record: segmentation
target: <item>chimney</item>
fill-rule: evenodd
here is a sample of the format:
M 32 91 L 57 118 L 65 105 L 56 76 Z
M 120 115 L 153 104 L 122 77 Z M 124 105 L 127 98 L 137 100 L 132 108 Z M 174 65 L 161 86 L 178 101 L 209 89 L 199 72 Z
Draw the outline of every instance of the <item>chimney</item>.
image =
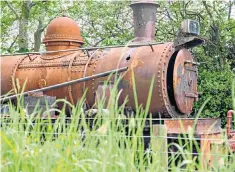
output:
M 138 1 L 131 3 L 130 7 L 131 7 L 133 11 L 134 25 L 134 35 L 135 37 L 134 42 L 145 42 L 145 41 L 149 42 L 154 41 L 155 33 L 155 28 L 156 12 L 159 5 L 152 0 L 141 0 L 139 1 Z

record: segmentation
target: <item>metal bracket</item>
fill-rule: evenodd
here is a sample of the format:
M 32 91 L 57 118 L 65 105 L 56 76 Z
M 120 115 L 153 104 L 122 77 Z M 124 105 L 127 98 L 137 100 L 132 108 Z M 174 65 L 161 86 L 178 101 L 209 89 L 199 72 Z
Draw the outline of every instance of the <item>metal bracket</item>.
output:
M 190 92 L 192 93 L 186 93 L 185 97 L 186 96 L 187 97 L 198 98 L 198 94 L 196 93 Z
M 182 47 L 188 48 L 192 48 L 199 45 L 204 43 L 204 40 L 198 37 L 192 36 L 182 36 L 184 35 L 177 37 L 174 41 L 174 45 L 176 49 L 180 49 Z
M 197 68 L 189 66 L 185 66 L 185 69 L 190 71 L 197 72 L 198 71 Z
M 185 94 L 186 97 L 195 98 L 196 101 L 198 101 L 198 93 L 196 92 L 190 92 Z
M 149 45 L 151 48 L 152 52 L 154 52 L 153 46 L 150 44 Z
M 198 66 L 201 64 L 198 62 L 186 60 L 184 63 L 187 64 L 187 63 Z

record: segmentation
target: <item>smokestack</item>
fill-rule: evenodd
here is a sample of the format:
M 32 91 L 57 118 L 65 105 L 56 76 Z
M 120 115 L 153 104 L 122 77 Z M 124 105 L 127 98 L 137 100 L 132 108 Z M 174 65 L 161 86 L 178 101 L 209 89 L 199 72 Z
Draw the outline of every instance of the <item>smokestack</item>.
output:
M 138 1 L 131 3 L 130 7 L 131 7 L 133 11 L 134 25 L 134 34 L 135 38 L 134 40 L 135 42 L 140 41 L 148 41 L 150 42 L 154 40 L 155 32 L 155 28 L 156 12 L 159 5 L 151 0 L 140 0 L 142 1 Z

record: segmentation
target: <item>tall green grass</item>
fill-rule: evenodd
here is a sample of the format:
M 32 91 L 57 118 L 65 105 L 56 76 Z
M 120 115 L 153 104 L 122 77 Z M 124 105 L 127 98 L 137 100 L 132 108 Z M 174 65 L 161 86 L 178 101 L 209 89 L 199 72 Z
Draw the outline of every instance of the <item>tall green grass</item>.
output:
M 45 172 L 52 171 L 100 171 L 104 172 L 117 171 L 169 171 L 234 171 L 235 168 L 234 155 L 229 152 L 226 137 L 222 140 L 226 143 L 215 145 L 213 155 L 216 159 L 209 164 L 209 160 L 204 162 L 201 157 L 202 153 L 193 133 L 193 127 L 189 134 L 180 136 L 182 137 L 175 143 L 168 144 L 168 148 L 173 146 L 179 150 L 175 153 L 168 152 L 164 147 L 166 136 L 160 132 L 158 136 L 153 134 L 153 129 L 150 127 L 150 134 L 151 140 L 149 149 L 144 150 L 144 140 L 143 135 L 145 124 L 145 120 L 147 116 L 152 94 L 154 79 L 152 81 L 149 88 L 148 100 L 145 108 L 138 104 L 137 94 L 135 94 L 136 110 L 135 114 L 129 114 L 128 117 L 124 115 L 124 108 L 129 98 L 126 98 L 122 105 L 117 104 L 120 94 L 118 87 L 121 77 L 114 76 L 116 81 L 112 86 L 110 98 L 108 101 L 105 96 L 100 97 L 94 106 L 97 110 L 97 114 L 94 116 L 88 111 L 84 113 L 83 106 L 85 99 L 85 93 L 77 105 L 71 105 L 67 100 L 57 100 L 56 103 L 61 102 L 65 105 L 63 109 L 59 110 L 59 117 L 55 121 L 52 119 L 41 119 L 41 112 L 35 110 L 32 115 L 27 115 L 25 110 L 20 102 L 16 106 L 9 104 L 10 115 L 9 119 L 1 120 L 1 171 L 20 171 L 24 172 L 31 171 Z M 71 117 L 68 119 L 66 115 L 66 106 L 71 106 Z M 135 78 L 133 74 L 132 79 L 134 93 L 136 93 Z M 193 149 L 196 149 L 198 153 L 198 158 L 192 155 Z M 165 161 L 167 154 L 169 163 L 168 166 Z M 22 97 L 19 97 L 19 102 L 23 101 Z M 87 119 L 92 117 L 92 121 Z M 49 112 L 54 109 L 48 109 Z M 108 85 L 108 80 L 105 85 Z

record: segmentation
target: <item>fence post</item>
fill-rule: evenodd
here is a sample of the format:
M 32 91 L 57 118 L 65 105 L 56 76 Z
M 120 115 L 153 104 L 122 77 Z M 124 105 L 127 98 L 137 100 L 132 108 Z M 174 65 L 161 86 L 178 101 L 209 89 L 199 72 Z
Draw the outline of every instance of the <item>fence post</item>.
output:
M 153 162 L 158 164 L 158 168 L 160 165 L 164 171 L 168 169 L 168 150 L 167 133 L 167 129 L 165 125 L 160 125 L 160 124 L 158 125 L 153 125 L 153 137 L 151 139 L 151 144 L 152 150 L 154 154 L 153 158 Z M 158 137 L 159 136 L 161 137 Z

